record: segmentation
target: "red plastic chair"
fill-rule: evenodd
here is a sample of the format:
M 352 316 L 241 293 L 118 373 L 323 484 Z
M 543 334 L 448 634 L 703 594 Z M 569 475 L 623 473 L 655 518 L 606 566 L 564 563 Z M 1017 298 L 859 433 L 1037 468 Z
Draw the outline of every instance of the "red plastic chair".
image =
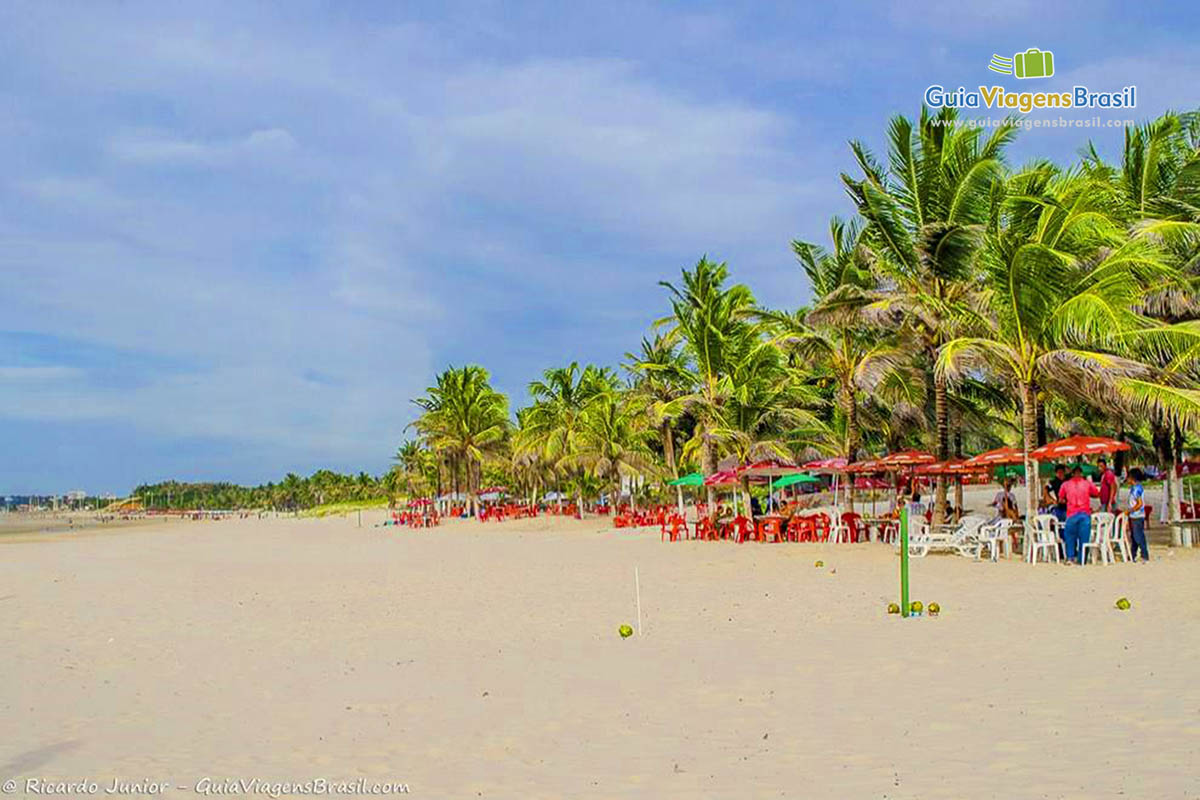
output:
M 861 515 L 854 512 L 847 512 L 842 514 L 841 519 L 844 526 L 847 532 L 848 541 L 857 543 L 864 538 L 861 522 Z
M 754 529 L 749 519 L 743 516 L 739 515 L 732 520 L 727 527 L 728 535 L 738 543 L 742 543 L 749 538 L 753 538 L 754 534 Z
M 818 513 L 812 517 L 814 526 L 813 537 L 813 541 L 824 542 L 828 542 L 831 530 L 831 522 L 829 516 L 824 513 Z
M 795 515 L 788 522 L 785 534 L 788 541 L 793 542 L 798 542 L 802 541 L 808 527 L 803 516 Z
M 772 537 L 775 542 L 783 541 L 784 535 L 781 519 L 764 519 L 759 522 L 757 530 L 757 537 L 759 541 L 768 541 L 768 537 Z

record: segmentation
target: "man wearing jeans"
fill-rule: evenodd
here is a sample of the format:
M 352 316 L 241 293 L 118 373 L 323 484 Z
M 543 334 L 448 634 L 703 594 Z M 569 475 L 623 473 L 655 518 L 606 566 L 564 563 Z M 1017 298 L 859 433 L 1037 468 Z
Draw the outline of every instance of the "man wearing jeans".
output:
M 1145 515 L 1144 490 L 1142 483 L 1144 476 L 1140 469 L 1134 468 L 1129 472 L 1133 485 L 1129 493 L 1129 531 L 1131 539 L 1133 561 L 1137 561 L 1140 555 L 1142 561 L 1148 560 L 1148 550 L 1145 532 Z
M 1090 538 L 1090 518 L 1091 506 L 1090 501 L 1092 497 L 1099 497 L 1100 491 L 1093 483 L 1083 478 L 1081 466 L 1076 466 L 1072 472 L 1072 477 L 1062 485 L 1059 494 L 1060 500 L 1066 504 L 1066 521 L 1063 534 L 1066 564 L 1072 561 L 1082 563 L 1082 547 Z

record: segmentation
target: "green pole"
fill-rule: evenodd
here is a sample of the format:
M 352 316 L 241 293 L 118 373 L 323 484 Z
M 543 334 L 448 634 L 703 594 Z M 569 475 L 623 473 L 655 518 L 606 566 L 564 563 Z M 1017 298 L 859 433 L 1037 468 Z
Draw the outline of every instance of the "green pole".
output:
M 909 510 L 907 504 L 901 508 L 900 519 L 900 572 L 901 612 L 903 617 L 908 617 L 910 612 L 909 593 L 909 518 Z

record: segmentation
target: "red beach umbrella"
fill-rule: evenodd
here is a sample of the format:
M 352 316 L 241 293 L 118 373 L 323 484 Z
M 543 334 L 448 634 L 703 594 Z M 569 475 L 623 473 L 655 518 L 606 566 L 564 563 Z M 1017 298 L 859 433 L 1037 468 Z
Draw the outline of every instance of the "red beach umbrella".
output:
M 852 463 L 845 467 L 845 472 L 852 474 L 874 474 L 886 472 L 887 468 L 883 463 L 882 459 L 872 459 L 864 461 Z
M 811 461 L 801 465 L 801 469 L 811 472 L 825 472 L 830 473 L 843 472 L 847 471 L 847 460 L 843 457 L 836 457 Z
M 738 475 L 733 470 L 722 470 L 707 476 L 704 480 L 704 486 L 714 486 L 735 485 L 739 483 Z
M 1022 450 L 1010 447 L 1002 447 L 979 454 L 968 459 L 967 463 L 976 466 L 990 467 L 995 466 L 1021 464 L 1025 460 Z
M 883 458 L 880 462 L 883 467 L 890 469 L 913 467 L 935 463 L 937 459 L 932 454 L 922 451 L 908 450 L 892 454 Z
M 795 474 L 800 468 L 791 463 L 778 460 L 762 460 L 736 470 L 738 476 L 766 478 Z
M 1101 437 L 1075 436 L 1049 443 L 1030 452 L 1031 458 L 1037 461 L 1042 461 L 1060 458 L 1080 457 L 1084 456 L 1110 454 L 1117 451 L 1126 451 L 1130 449 L 1130 444 L 1112 439 Z

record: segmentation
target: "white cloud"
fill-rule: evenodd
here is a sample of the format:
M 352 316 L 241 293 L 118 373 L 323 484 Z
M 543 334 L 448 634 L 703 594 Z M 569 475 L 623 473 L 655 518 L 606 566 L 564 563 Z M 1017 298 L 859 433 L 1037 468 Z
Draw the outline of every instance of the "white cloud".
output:
M 227 166 L 252 159 L 268 158 L 289 152 L 297 148 L 297 143 L 288 131 L 278 128 L 253 131 L 241 138 L 222 141 L 193 141 L 152 134 L 120 137 L 109 143 L 109 152 L 118 159 L 141 164 L 184 164 L 208 167 Z

